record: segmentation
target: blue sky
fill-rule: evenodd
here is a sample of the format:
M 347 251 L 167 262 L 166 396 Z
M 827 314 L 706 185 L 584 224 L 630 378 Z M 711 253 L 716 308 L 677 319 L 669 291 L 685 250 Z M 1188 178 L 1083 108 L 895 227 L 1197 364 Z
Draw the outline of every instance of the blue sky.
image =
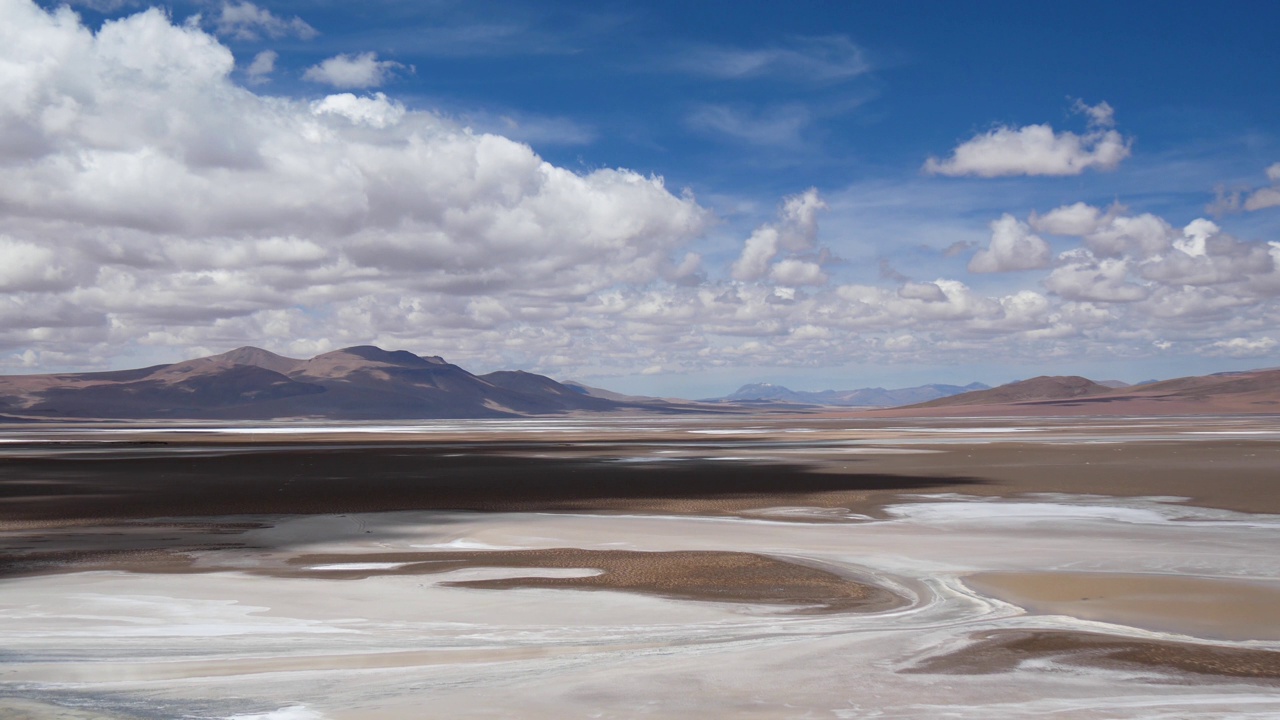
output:
M 1275 3 L 978 3 L 176 2 L 150 12 L 146 3 L 98 0 L 63 9 L 26 0 L 1 0 L 0 59 L 19 69 L 1 80 L 0 166 L 0 257 L 5 257 L 0 357 L 11 373 L 124 367 L 253 344 L 296 357 L 363 342 L 439 355 L 475 371 L 517 367 L 630 392 L 692 396 L 723 395 L 746 381 L 772 381 L 803 389 L 1007 380 L 1054 372 L 1131 380 L 1280 364 L 1280 200 L 1280 49 L 1273 37 L 1280 10 Z

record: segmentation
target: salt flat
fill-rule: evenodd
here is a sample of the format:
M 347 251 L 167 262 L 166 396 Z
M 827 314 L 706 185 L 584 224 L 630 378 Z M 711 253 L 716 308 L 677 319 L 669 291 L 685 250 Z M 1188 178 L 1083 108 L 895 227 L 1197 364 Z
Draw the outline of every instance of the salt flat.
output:
M 1137 459 L 1178 454 L 1188 473 L 1229 464 L 1242 488 L 1280 480 L 1264 465 L 1275 444 L 1264 421 L 1223 419 L 1216 430 L 1241 434 L 1226 446 L 1220 437 L 1164 421 L 1106 429 L 1048 422 L 1025 432 L 993 433 L 990 419 L 967 434 L 953 427 L 851 430 L 799 423 L 730 449 L 757 460 L 709 465 L 730 487 L 737 465 L 779 469 L 781 483 L 745 497 L 730 490 L 663 498 L 598 492 L 552 512 L 537 502 L 565 502 L 554 494 L 520 508 L 479 511 L 420 507 L 361 513 L 320 506 L 321 511 L 103 518 L 82 511 L 116 487 L 106 480 L 91 497 L 65 491 L 61 500 L 74 522 L 15 517 L 5 526 L 4 540 L 13 551 L 0 581 L 0 707 L 14 717 L 262 718 L 265 720 L 396 718 L 422 716 L 509 717 L 1264 718 L 1280 714 L 1280 643 L 1274 599 L 1280 596 L 1280 514 L 1241 511 L 1251 498 L 1206 494 L 1211 503 L 1191 504 L 1135 465 L 1130 474 L 1143 482 L 1127 485 L 1113 446 L 1088 441 L 1105 434 Z M 689 429 L 734 430 L 735 427 L 662 426 L 660 447 L 622 445 L 559 448 L 555 440 L 497 448 L 522 462 L 528 455 L 561 457 L 561 472 L 601 471 L 614 484 L 667 472 L 668 462 L 641 468 L 612 461 L 649 450 L 673 450 L 696 468 L 723 451 L 722 436 L 686 433 Z M 822 593 L 872 587 L 897 600 L 822 608 Z M 847 476 L 827 450 L 922 448 L 923 454 L 867 454 Z M 806 474 L 758 459 L 785 450 L 787 458 L 813 457 Z M 810 593 L 773 594 L 768 578 L 803 578 Z M 788 492 L 787 481 L 806 477 L 848 479 L 848 487 L 804 486 Z M 47 465 L 43 483 L 67 482 L 77 463 Z M 401 447 L 361 450 L 369 469 Z M 716 581 L 698 585 L 685 571 L 704 562 Z M 908 435 L 945 436 L 943 443 L 897 444 Z M 291 488 L 317 476 L 298 472 L 275 481 Z M 576 465 L 564 452 L 586 451 L 591 461 Z M 950 462 L 932 485 L 917 480 Z M 1003 479 L 1044 471 L 1020 486 Z M 865 477 L 906 477 L 903 487 Z M 1191 480 L 1175 475 L 1168 485 L 1181 491 Z M 136 457 L 126 467 L 156 470 Z M 1115 493 L 1096 492 L 1108 478 Z

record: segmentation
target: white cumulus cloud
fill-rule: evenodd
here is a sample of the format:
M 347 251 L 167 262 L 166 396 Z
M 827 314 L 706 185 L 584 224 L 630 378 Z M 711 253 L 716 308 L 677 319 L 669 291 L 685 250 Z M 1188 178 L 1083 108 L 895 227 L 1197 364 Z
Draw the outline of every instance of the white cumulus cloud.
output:
M 785 286 L 822 285 L 826 283 L 828 278 L 822 271 L 819 263 L 790 258 L 775 264 L 769 273 L 772 280 Z
M 1258 243 L 1242 242 L 1226 234 L 1212 221 L 1201 218 L 1193 221 L 1184 228 L 1180 237 L 1173 240 L 1171 248 L 1161 255 L 1147 260 L 1141 267 L 1142 276 L 1165 284 L 1191 286 L 1214 285 L 1238 282 L 1253 276 L 1263 276 L 1273 273 L 1275 265 L 1268 247 Z
M 948 298 L 940 286 L 935 283 L 929 282 L 922 283 L 918 282 L 906 282 L 898 291 L 899 297 L 906 299 L 922 300 L 930 302 L 939 302 L 944 301 Z
M 63 264 L 54 250 L 31 243 L 0 235 L 0 291 L 7 292 L 64 289 L 73 286 L 77 280 L 72 269 Z
M 1063 176 L 1078 175 L 1087 170 L 1114 170 L 1130 153 L 1131 141 L 1109 127 L 1113 121 L 1113 110 L 1105 103 L 1090 107 L 1080 103 L 1076 109 L 1089 117 L 1090 131 L 1084 134 L 1077 134 L 1069 131 L 1057 132 L 1047 123 L 1016 127 L 1000 126 L 956 146 L 949 158 L 929 157 L 924 166 L 925 173 L 950 176 L 974 176 L 986 178 L 1019 175 L 1042 176 Z
M 1135 302 L 1146 298 L 1150 292 L 1150 288 L 1129 279 L 1129 260 L 1110 258 L 1097 259 L 1087 250 L 1079 249 L 1062 254 L 1063 263 L 1044 280 L 1045 287 L 1067 300 L 1109 302 Z
M 90 29 L 70 9 L 45 9 L 27 0 L 0 0 L 0 366 L 30 370 L 141 366 L 252 343 L 299 357 L 366 342 L 438 355 L 478 371 L 517 367 L 609 385 L 608 375 L 715 370 L 748 362 L 763 367 L 846 367 L 855 363 L 973 363 L 997 356 L 1028 362 L 1086 357 L 1145 357 L 1156 351 L 1277 355 L 1265 342 L 1280 324 L 1280 242 L 1231 237 L 1228 222 L 1183 218 L 1174 224 L 1157 215 L 1071 202 L 1026 218 L 996 212 L 976 269 L 1024 269 L 1015 276 L 971 275 L 972 286 L 906 259 L 908 250 L 936 229 L 936 246 L 972 253 L 980 238 L 941 222 L 879 228 L 868 210 L 895 199 L 851 188 L 826 197 L 814 189 L 784 197 L 773 220 L 754 219 L 731 244 L 690 192 L 672 192 L 661 178 L 619 168 L 575 171 L 557 166 L 506 134 L 512 123 L 459 121 L 386 94 L 357 89 L 302 99 L 266 95 L 216 35 L 152 9 Z M 877 277 L 873 242 L 901 240 L 891 271 Z M 758 216 L 750 201 L 717 198 L 730 218 Z M 831 259 L 827 236 L 858 259 L 842 266 Z M 1047 242 L 1074 248 L 1045 260 Z M 1101 127 L 1110 114 L 1094 105 L 1093 123 Z
M 770 264 L 780 251 L 801 252 L 812 249 L 817 233 L 817 214 L 828 207 L 815 188 L 811 188 L 804 193 L 786 198 L 780 210 L 778 222 L 763 225 L 756 229 L 747 240 L 739 257 L 732 265 L 731 272 L 734 279 L 746 281 L 760 279 L 769 271 Z M 790 266 L 784 272 L 788 274 L 798 274 L 802 270 L 797 266 Z
M 992 237 L 988 247 L 976 253 L 968 265 L 969 271 L 977 273 L 990 273 L 1031 270 L 1048 267 L 1051 259 L 1051 249 L 1047 242 L 1032 233 L 1030 227 L 1009 214 L 1005 214 L 998 220 L 991 223 Z
M 1071 205 L 1058 207 L 1043 215 L 1033 212 L 1029 220 L 1031 227 L 1038 231 L 1054 235 L 1063 235 L 1081 237 L 1091 233 L 1098 228 L 1103 219 L 1102 210 L 1082 202 L 1078 202 Z
M 228 49 L 194 25 L 176 25 L 160 10 L 150 10 L 89 29 L 69 9 L 47 11 L 22 0 L 2 0 L 0 9 L 0 127 L 0 285 L 8 293 L 0 309 L 0 350 L 10 346 L 88 362 L 108 348 L 147 346 L 218 347 L 282 336 L 301 351 L 370 341 L 403 347 L 405 338 L 443 337 L 468 325 L 468 301 L 482 297 L 485 317 L 501 317 L 542 327 L 566 319 L 566 302 L 621 284 L 659 282 L 671 274 L 697 276 L 700 261 L 688 244 L 702 233 L 708 214 L 690 197 L 671 194 L 660 179 L 617 168 L 579 174 L 547 163 L 527 146 L 500 136 L 473 132 L 434 113 L 410 110 L 383 95 L 336 94 L 312 103 L 256 94 L 232 81 L 235 62 Z M 522 340 L 545 351 L 570 334 L 560 327 L 542 337 Z M 476 336 L 498 349 L 522 341 L 509 325 L 496 337 Z M 455 345 L 463 352 L 485 353 L 469 342 Z
M 363 124 L 376 128 L 385 128 L 398 123 L 405 115 L 406 111 L 403 105 L 390 100 L 382 93 L 377 93 L 371 97 L 360 97 L 350 93 L 344 93 L 328 96 L 311 104 L 311 111 L 317 115 L 329 114 L 344 117 L 356 124 Z
M 403 64 L 392 61 L 379 61 L 375 52 L 366 52 L 357 55 L 349 54 L 341 54 L 327 59 L 318 64 L 307 69 L 302 76 L 304 80 L 329 85 L 342 89 L 357 89 L 377 87 L 385 83 L 397 70 L 406 68 Z
M 1096 256 L 1118 258 L 1128 255 L 1140 258 L 1154 257 L 1164 253 L 1181 234 L 1161 217 L 1148 213 L 1135 216 L 1120 214 L 1109 217 L 1083 236 L 1086 245 Z

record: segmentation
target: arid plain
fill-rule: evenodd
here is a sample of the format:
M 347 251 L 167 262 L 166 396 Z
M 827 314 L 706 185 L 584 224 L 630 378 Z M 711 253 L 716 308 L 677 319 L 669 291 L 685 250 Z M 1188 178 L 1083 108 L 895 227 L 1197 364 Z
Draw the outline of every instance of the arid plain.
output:
M 752 417 L 623 417 L 335 425 L 11 426 L 0 439 L 0 518 L 5 550 L 0 580 L 0 715 L 16 718 L 216 718 L 294 720 L 414 717 L 649 717 L 1264 718 L 1280 713 L 1280 425 L 1275 417 L 882 418 L 777 414 Z

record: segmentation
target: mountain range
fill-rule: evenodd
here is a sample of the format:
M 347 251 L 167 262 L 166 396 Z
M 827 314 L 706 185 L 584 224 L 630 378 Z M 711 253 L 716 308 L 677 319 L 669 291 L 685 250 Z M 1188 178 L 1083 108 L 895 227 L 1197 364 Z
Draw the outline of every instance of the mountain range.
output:
M 1174 415 L 1215 414 L 1280 414 L 1280 368 L 1221 373 L 1115 387 L 1113 383 L 1102 384 L 1079 376 L 1041 376 L 996 387 L 893 409 L 890 413 L 910 416 L 981 415 Z
M 497 418 L 585 411 L 646 410 L 677 411 L 681 408 L 666 401 L 604 393 L 599 397 L 587 386 L 562 384 L 544 376 L 520 371 L 502 371 L 477 376 L 436 356 L 422 357 L 406 351 L 388 351 L 372 346 L 356 346 L 323 354 L 307 360 L 288 358 L 254 347 L 242 347 L 223 354 L 170 364 L 113 372 L 12 376 L 0 377 L 0 412 L 12 419 L 200 419 L 245 420 L 287 418 L 342 419 Z
M 853 390 L 795 391 L 782 386 L 769 383 L 756 383 L 744 385 L 732 394 L 719 398 L 709 399 L 703 402 L 736 403 L 780 403 L 842 407 L 894 407 L 919 403 L 969 392 L 988 389 L 987 385 L 975 382 L 965 386 L 933 384 L 898 389 L 866 388 Z
M 255 347 L 243 347 L 223 354 L 137 369 L 106 372 L 0 376 L 0 421 L 95 420 L 255 420 L 284 419 L 369 420 L 516 417 L 608 412 L 688 413 L 819 412 L 828 407 L 884 416 L 1267 414 L 1280 414 L 1280 369 L 1227 373 L 1129 385 L 1115 381 L 1096 382 L 1079 376 L 1042 376 L 991 388 L 976 382 L 966 386 L 936 384 L 897 389 L 869 388 L 844 391 L 800 392 L 765 383 L 744 386 L 730 396 L 699 402 L 628 396 L 523 371 L 499 371 L 477 376 L 436 356 L 422 357 L 406 351 L 388 351 L 372 346 L 355 346 L 305 359 L 288 358 Z

